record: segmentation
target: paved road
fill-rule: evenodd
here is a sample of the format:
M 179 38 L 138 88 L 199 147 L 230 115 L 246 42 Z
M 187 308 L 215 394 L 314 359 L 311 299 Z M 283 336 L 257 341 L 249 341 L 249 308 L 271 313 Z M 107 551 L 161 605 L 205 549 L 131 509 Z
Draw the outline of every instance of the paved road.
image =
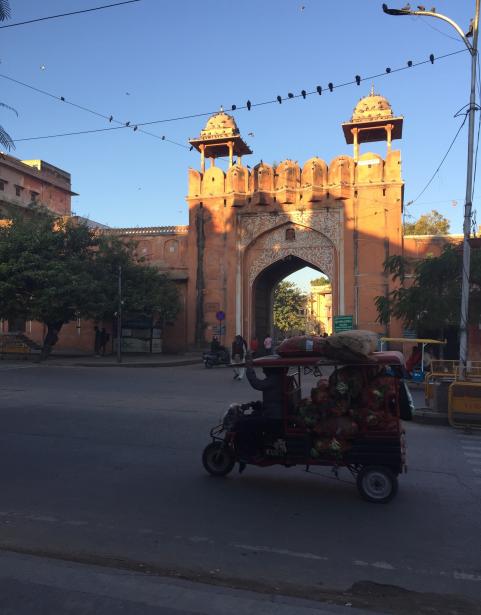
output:
M 148 369 L 98 369 L 0 364 L 0 480 L 3 488 L 0 509 L 0 548 L 31 554 L 250 589 L 378 608 L 387 612 L 423 612 L 421 605 L 435 605 L 439 614 L 461 606 L 463 598 L 473 603 L 462 612 L 477 612 L 481 591 L 481 437 L 441 427 L 408 424 L 409 473 L 401 477 L 398 498 L 384 507 L 362 502 L 348 474 L 338 481 L 326 470 L 312 476 L 297 468 L 247 469 L 242 476 L 235 473 L 223 480 L 206 476 L 199 459 L 210 429 L 230 401 L 256 398 L 246 382 L 233 382 L 230 369 L 204 370 L 202 366 Z

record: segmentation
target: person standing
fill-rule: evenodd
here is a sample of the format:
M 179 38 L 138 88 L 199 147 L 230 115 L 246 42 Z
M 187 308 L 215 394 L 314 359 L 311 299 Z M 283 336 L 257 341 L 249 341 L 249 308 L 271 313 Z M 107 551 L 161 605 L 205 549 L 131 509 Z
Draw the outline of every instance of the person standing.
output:
M 245 339 L 240 335 L 236 335 L 232 343 L 232 361 L 233 365 L 239 364 L 243 363 L 245 355 L 247 351 L 247 345 Z M 243 379 L 245 370 L 244 367 L 234 367 L 234 379 L 239 381 Z
M 101 333 L 98 327 L 99 326 L 94 326 L 94 352 L 96 356 L 100 356 L 101 344 Z
M 257 337 L 258 336 L 254 336 L 251 340 L 250 345 L 250 350 L 252 357 L 257 357 L 258 354 L 259 344 Z
M 99 350 L 103 356 L 104 355 L 106 354 L 106 347 L 108 342 L 110 338 L 110 334 L 109 334 L 104 327 L 100 332 L 100 348 Z
M 272 353 L 272 343 L 273 345 L 272 339 L 269 333 L 265 336 L 263 343 L 264 349 L 266 355 L 271 355 Z

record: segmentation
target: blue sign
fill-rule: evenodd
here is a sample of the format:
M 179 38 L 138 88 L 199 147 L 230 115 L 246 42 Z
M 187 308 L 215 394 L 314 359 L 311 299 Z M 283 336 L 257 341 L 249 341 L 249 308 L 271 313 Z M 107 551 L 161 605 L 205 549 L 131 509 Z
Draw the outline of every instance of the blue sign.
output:
M 216 317 L 218 321 L 223 321 L 225 318 L 225 313 L 222 311 L 217 311 L 216 313 Z

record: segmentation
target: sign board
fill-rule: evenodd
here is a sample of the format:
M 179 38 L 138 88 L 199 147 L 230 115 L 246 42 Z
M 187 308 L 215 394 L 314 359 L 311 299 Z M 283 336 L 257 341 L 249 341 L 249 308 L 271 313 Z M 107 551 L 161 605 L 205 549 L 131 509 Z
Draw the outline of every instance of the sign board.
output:
M 215 325 L 212 327 L 212 331 L 214 335 L 225 335 L 226 331 L 226 329 L 225 325 Z
M 217 311 L 216 314 L 216 318 L 218 321 L 222 321 L 225 320 L 225 313 L 222 311 Z
M 413 339 L 417 338 L 417 333 L 415 330 L 411 329 L 403 329 L 402 333 L 402 337 L 404 338 L 408 338 Z
M 342 331 L 353 330 L 353 315 L 343 315 L 341 316 L 334 316 L 333 320 L 334 330 L 335 333 L 338 333 Z

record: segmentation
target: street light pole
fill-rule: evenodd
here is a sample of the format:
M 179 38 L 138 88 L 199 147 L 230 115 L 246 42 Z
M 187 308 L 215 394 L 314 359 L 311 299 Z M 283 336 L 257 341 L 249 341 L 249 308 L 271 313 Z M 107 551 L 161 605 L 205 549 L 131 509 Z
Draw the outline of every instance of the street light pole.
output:
M 472 45 L 461 28 L 451 18 L 433 11 L 412 11 L 408 9 L 389 9 L 386 4 L 382 5 L 383 11 L 388 14 L 396 16 L 409 15 L 438 18 L 450 24 L 459 34 L 471 55 L 471 81 L 469 111 L 468 146 L 466 185 L 463 230 L 463 252 L 461 297 L 459 358 L 460 362 L 460 378 L 465 380 L 466 374 L 468 339 L 469 284 L 470 268 L 470 243 L 472 208 L 473 176 L 474 145 L 476 100 L 476 80 L 478 33 L 478 28 L 480 8 L 480 0 L 475 1 L 475 14 L 472 24 L 472 32 L 473 40 Z

